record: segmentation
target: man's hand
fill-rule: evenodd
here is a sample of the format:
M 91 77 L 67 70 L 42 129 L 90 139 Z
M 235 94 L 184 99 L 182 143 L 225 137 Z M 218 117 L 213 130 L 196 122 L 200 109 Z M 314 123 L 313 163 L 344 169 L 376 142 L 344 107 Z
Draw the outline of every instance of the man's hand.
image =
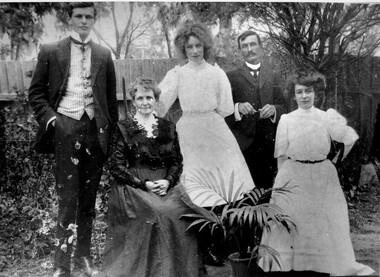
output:
M 263 107 L 264 108 L 259 109 L 260 114 L 260 118 L 268 118 L 272 117 L 275 113 L 275 107 L 273 105 L 267 104 Z
M 257 112 L 250 103 L 246 102 L 244 103 L 239 103 L 238 105 L 238 109 L 239 113 L 244 115 L 255 114 L 253 113 Z

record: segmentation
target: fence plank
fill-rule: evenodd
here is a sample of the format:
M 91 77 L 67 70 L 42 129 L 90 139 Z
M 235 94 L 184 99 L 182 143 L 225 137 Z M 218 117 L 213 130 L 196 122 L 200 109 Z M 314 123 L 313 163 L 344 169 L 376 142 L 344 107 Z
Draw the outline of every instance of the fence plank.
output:
M 5 97 L 9 94 L 9 90 L 7 74 L 7 70 L 6 63 L 2 62 L 0 64 L 0 100 L 5 100 Z
M 15 93 L 18 91 L 23 91 L 24 89 L 24 84 L 23 80 L 22 67 L 21 68 L 22 63 L 21 62 L 17 62 L 11 61 L 13 62 L 6 62 L 7 70 L 7 75 L 9 87 L 9 92 L 11 93 Z
M 23 85 L 25 90 L 27 90 L 29 88 L 37 62 L 35 61 L 26 61 L 21 64 L 22 75 L 23 77 Z

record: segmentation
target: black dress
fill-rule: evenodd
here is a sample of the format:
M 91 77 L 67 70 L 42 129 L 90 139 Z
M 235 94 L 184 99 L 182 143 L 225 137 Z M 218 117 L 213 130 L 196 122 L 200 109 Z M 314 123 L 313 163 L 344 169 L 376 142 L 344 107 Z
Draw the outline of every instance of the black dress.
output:
M 144 129 L 133 119 L 127 119 L 118 123 L 118 135 L 113 145 L 110 161 L 110 173 L 113 178 L 109 200 L 109 210 L 108 227 L 106 237 L 106 248 L 104 257 L 105 269 L 101 276 L 117 277 L 122 276 L 161 276 L 165 277 L 192 276 L 200 276 L 199 272 L 204 270 L 198 250 L 196 234 L 185 230 L 190 223 L 179 219 L 182 214 L 194 212 L 182 201 L 189 199 L 181 184 L 177 184 L 182 167 L 182 157 L 180 153 L 177 136 L 174 124 L 158 117 L 153 133 L 155 137 L 148 138 Z M 168 179 L 170 184 L 167 195 L 159 196 L 154 193 L 146 191 L 145 180 Z

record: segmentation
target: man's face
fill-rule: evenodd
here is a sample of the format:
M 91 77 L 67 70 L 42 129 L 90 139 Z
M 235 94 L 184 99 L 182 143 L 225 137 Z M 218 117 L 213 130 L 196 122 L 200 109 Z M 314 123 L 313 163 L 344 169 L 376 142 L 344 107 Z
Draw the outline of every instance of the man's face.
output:
M 70 17 L 69 22 L 72 26 L 74 31 L 78 33 L 82 40 L 86 39 L 90 33 L 96 20 L 95 21 L 94 9 L 91 7 L 88 7 L 84 8 L 74 8 L 73 11 L 71 18 Z
M 256 35 L 251 35 L 249 36 L 248 36 L 244 39 L 240 40 L 240 49 L 245 61 L 251 64 L 256 64 L 260 63 L 262 54 L 262 50 L 260 46 Z

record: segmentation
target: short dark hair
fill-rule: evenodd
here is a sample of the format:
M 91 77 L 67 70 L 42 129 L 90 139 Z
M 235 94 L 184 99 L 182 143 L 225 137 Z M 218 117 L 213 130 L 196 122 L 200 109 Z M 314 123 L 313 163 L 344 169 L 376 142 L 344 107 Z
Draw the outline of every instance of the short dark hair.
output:
M 161 91 L 158 86 L 156 82 L 152 79 L 149 78 L 137 77 L 135 81 L 130 87 L 128 91 L 133 101 L 134 99 L 135 101 L 135 95 L 138 89 L 138 88 L 142 88 L 145 91 L 152 90 L 154 95 L 155 99 L 158 100 L 161 93 Z
M 187 21 L 182 25 L 180 26 L 178 30 L 174 41 L 177 49 L 182 59 L 187 59 L 186 53 L 185 46 L 191 36 L 198 38 L 203 44 L 204 48 L 204 59 L 209 60 L 212 55 L 212 51 L 213 43 L 212 36 L 209 30 L 205 24 L 198 22 Z
M 71 18 L 73 11 L 76 8 L 85 8 L 92 7 L 94 10 L 94 18 L 96 18 L 97 14 L 97 10 L 95 6 L 94 2 L 71 2 L 68 4 L 67 11 L 67 12 L 70 18 Z
M 296 84 L 302 85 L 305 86 L 312 86 L 316 95 L 320 92 L 325 90 L 326 88 L 326 79 L 324 75 L 320 73 L 313 69 L 296 69 L 291 73 L 293 74 L 289 75 L 286 81 L 286 85 L 285 92 L 288 95 L 294 95 L 295 91 L 294 90 Z
M 252 30 L 249 30 L 245 31 L 237 37 L 238 47 L 240 50 L 241 48 L 240 41 L 245 39 L 247 37 L 253 35 L 257 37 L 257 41 L 258 41 L 260 47 L 262 46 L 261 42 L 261 38 L 260 37 L 257 33 Z

